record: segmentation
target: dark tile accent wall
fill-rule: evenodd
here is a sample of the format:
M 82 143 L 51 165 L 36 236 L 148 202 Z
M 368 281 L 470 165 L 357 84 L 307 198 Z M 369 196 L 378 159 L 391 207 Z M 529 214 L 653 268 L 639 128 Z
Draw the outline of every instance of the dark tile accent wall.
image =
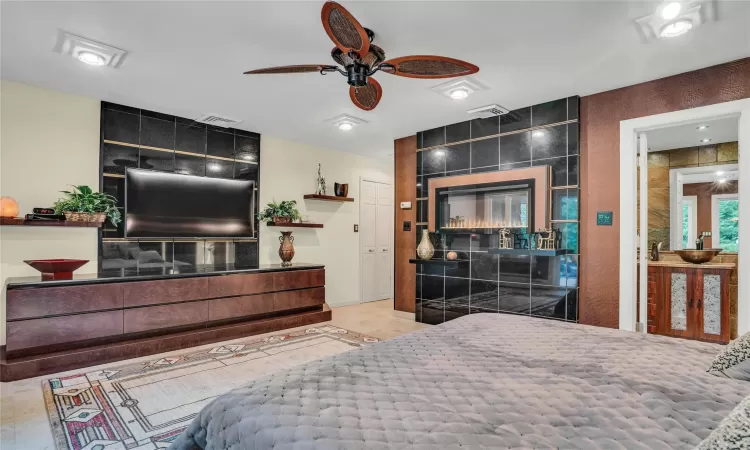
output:
M 193 120 L 102 101 L 101 128 L 101 191 L 113 195 L 124 212 L 124 175 L 127 168 L 137 168 L 219 178 L 254 180 L 259 190 L 260 134 L 242 130 L 209 126 Z M 207 265 L 230 262 L 246 265 L 258 265 L 258 248 L 257 235 L 250 239 L 222 241 L 200 239 L 190 240 L 124 240 L 124 229 L 122 225 L 116 228 L 107 222 L 102 230 L 100 242 L 100 269 L 155 269 L 162 268 L 178 270 L 188 265 Z M 256 214 L 258 202 L 258 190 L 256 190 Z
M 434 258 L 443 259 L 448 251 L 456 251 L 459 260 L 469 262 L 456 268 L 431 265 L 417 265 L 416 296 L 416 321 L 437 324 L 468 314 L 486 312 L 519 314 L 574 322 L 578 320 L 579 206 L 580 191 L 578 186 L 579 132 L 578 116 L 579 97 L 575 96 L 515 110 L 504 116 L 472 120 L 417 133 L 417 246 L 428 221 L 427 187 L 431 178 L 483 172 L 510 170 L 526 167 L 548 165 L 552 167 L 551 212 L 552 225 L 561 231 L 563 247 L 572 253 L 563 256 L 491 255 L 488 250 L 499 246 L 498 234 L 445 233 L 430 236 L 436 249 Z

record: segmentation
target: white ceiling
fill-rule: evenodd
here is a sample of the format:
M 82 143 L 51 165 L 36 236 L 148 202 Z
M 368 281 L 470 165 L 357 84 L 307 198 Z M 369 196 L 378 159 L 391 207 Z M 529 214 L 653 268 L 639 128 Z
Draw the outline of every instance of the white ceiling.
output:
M 700 122 L 700 124 L 694 124 L 682 125 L 650 131 L 646 133 L 648 142 L 649 152 L 653 152 L 715 144 L 738 141 L 738 135 L 739 129 L 738 118 L 725 118 L 717 120 Z M 711 143 L 702 143 L 701 140 L 705 138 L 711 138 Z M 708 129 L 700 130 L 696 129 L 701 125 L 707 125 Z
M 426 129 L 468 119 L 465 110 L 495 102 L 511 109 L 577 94 L 586 95 L 750 56 L 750 1 L 720 1 L 717 7 L 718 21 L 708 23 L 677 39 L 642 43 L 632 21 L 655 10 L 657 3 L 625 1 L 436 2 L 343 1 L 359 21 L 376 32 L 376 43 L 385 49 L 389 57 L 417 54 L 436 54 L 464 59 L 481 67 L 476 77 L 492 88 L 462 101 L 451 101 L 429 90 L 441 80 L 418 80 L 378 74 L 385 95 L 374 112 L 360 111 L 350 103 L 346 81 L 339 75 L 306 74 L 250 77 L 241 74 L 248 69 L 290 64 L 330 64 L 331 43 L 319 22 L 322 1 L 302 2 L 271 1 L 263 2 L 64 2 L 1 2 L 2 28 L 1 78 L 187 117 L 213 113 L 243 120 L 240 128 L 329 148 L 385 158 L 393 152 L 393 140 Z M 58 28 L 130 51 L 120 69 L 94 68 L 53 52 Z M 345 113 L 352 114 L 370 122 L 348 133 L 340 132 L 324 120 Z

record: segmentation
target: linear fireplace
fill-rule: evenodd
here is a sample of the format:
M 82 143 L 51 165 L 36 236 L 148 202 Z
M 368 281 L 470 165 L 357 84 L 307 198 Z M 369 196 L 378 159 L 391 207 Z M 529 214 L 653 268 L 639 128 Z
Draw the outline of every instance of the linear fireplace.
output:
M 546 228 L 549 222 L 548 214 L 550 169 L 547 165 L 507 171 L 462 175 L 430 179 L 428 187 L 428 210 L 433 212 L 428 219 L 428 229 L 432 232 L 469 232 L 473 230 L 491 232 L 503 228 L 530 234 L 538 228 Z
M 463 231 L 475 229 L 494 230 L 504 228 L 531 233 L 529 214 L 533 202 L 534 180 L 526 180 L 521 182 L 515 181 L 441 188 L 436 191 L 437 198 L 436 207 L 438 228 L 440 232 Z

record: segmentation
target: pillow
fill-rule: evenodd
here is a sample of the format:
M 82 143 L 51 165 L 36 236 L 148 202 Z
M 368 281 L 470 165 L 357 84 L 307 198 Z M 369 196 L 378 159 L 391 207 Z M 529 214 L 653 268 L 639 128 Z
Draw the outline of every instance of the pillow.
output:
M 746 449 L 750 448 L 750 395 L 739 403 L 734 409 L 707 438 L 698 445 L 695 450 L 725 450 Z
M 161 256 L 158 251 L 152 250 L 147 251 L 140 251 L 138 255 L 138 259 L 139 263 L 160 263 L 165 262 Z
M 707 371 L 714 375 L 737 379 L 739 380 L 750 381 L 750 332 L 748 332 L 725 347 L 714 359 Z

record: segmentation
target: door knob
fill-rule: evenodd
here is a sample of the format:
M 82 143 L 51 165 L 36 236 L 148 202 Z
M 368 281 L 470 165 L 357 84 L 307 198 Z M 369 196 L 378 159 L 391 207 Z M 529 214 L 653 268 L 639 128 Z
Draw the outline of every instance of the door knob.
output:
M 374 249 L 369 249 L 368 252 L 373 253 L 374 251 Z
M 382 249 L 382 252 L 386 252 L 389 250 L 385 249 Z

